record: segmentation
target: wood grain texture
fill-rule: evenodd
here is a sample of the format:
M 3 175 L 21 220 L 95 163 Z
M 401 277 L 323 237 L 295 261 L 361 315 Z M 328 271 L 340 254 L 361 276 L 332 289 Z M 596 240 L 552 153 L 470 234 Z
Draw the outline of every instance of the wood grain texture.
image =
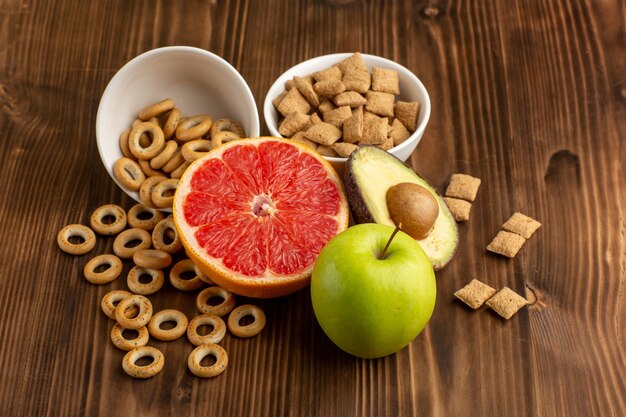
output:
M 3 196 L 0 200 L 0 226 L 5 238 L 0 253 L 0 416 L 164 416 L 168 415 L 209 416 L 621 416 L 626 415 L 626 267 L 624 162 L 626 158 L 626 6 L 623 1 L 562 0 L 368 1 L 164 1 L 0 0 L 0 174 Z M 125 287 L 124 278 L 101 288 L 85 283 L 81 270 L 89 256 L 71 257 L 56 247 L 56 232 L 67 223 L 87 223 L 91 211 L 103 203 L 116 202 L 128 208 L 134 203 L 114 185 L 99 160 L 95 140 L 95 117 L 100 96 L 115 71 L 131 58 L 154 47 L 185 44 L 209 49 L 232 63 L 247 80 L 259 105 L 276 77 L 297 62 L 323 54 L 357 50 L 390 58 L 412 70 L 428 87 L 434 109 L 422 142 L 409 162 L 442 191 L 451 172 L 464 172 L 483 179 L 469 222 L 459 226 L 461 245 L 454 261 L 439 274 L 436 312 L 423 334 L 398 354 L 378 360 L 358 360 L 340 351 L 325 337 L 315 320 L 307 291 L 260 303 L 267 313 L 268 327 L 259 337 L 245 341 L 228 335 L 223 342 L 231 361 L 225 374 L 211 380 L 196 379 L 185 367 L 192 346 L 185 340 L 152 343 L 167 356 L 164 371 L 146 382 L 129 379 L 120 368 L 123 355 L 108 341 L 112 322 L 99 311 L 99 301 L 108 290 Z M 474 277 L 527 295 L 533 304 L 506 323 L 485 310 L 468 312 L 451 294 Z M 544 225 L 511 262 L 486 253 L 484 248 L 514 210 L 538 218 Z M 178 308 L 193 317 L 193 296 L 167 288 L 152 298 L 156 308 Z M 111 252 L 112 239 L 100 239 L 93 253 Z

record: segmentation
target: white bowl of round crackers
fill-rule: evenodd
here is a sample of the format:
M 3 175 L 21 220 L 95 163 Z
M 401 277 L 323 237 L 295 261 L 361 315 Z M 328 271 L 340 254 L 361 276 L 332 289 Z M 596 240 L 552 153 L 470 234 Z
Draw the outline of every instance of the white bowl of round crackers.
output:
M 98 148 L 103 164 L 115 182 L 130 196 L 140 203 L 139 192 L 130 190 L 121 183 L 114 173 L 114 165 L 123 155 L 120 146 L 120 135 L 131 126 L 141 110 L 168 98 L 174 101 L 182 116 L 209 115 L 214 121 L 221 118 L 236 120 L 244 130 L 246 137 L 256 137 L 260 134 L 258 113 L 255 101 L 249 86 L 235 68 L 222 58 L 208 51 L 199 48 L 184 46 L 171 46 L 150 50 L 136 57 L 124 65 L 112 78 L 106 88 L 99 103 L 96 125 L 96 135 Z
M 338 53 L 314 58 L 303 62 L 285 71 L 268 90 L 263 107 L 265 122 L 271 134 L 278 137 L 290 137 L 297 141 L 315 147 L 337 170 L 342 171 L 348 156 L 355 146 L 368 145 L 380 146 L 403 161 L 407 160 L 417 147 L 423 135 L 430 116 L 431 107 L 428 92 L 416 75 L 400 64 L 378 56 L 356 53 Z M 364 71 L 370 72 L 369 83 Z M 338 135 L 342 133 L 339 139 L 332 143 Z M 321 123 L 325 125 L 311 128 Z M 341 81 L 342 86 L 333 79 Z M 331 123 L 332 127 L 324 126 Z

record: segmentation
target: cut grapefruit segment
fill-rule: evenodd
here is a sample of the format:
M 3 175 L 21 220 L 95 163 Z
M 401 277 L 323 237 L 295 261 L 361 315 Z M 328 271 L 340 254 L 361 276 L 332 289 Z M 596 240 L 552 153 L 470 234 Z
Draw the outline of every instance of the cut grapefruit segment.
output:
M 341 181 L 329 163 L 309 148 L 285 140 L 267 137 L 229 142 L 197 160 L 187 169 L 179 182 L 173 205 L 174 220 L 182 242 L 189 256 L 201 270 L 217 284 L 236 294 L 260 298 L 278 297 L 298 290 L 308 285 L 314 263 L 320 251 L 331 238 L 348 227 L 348 205 Z
M 228 196 L 233 199 L 239 201 L 245 201 L 251 197 L 252 193 L 249 189 L 242 187 L 239 180 L 230 169 L 229 170 L 221 159 L 212 159 L 205 162 L 205 167 L 196 174 L 191 180 L 190 188 L 215 196 Z
M 263 188 L 261 183 L 263 182 L 260 157 L 255 145 L 246 144 L 234 147 L 230 147 L 223 151 L 222 158 L 225 164 L 244 185 L 249 190 L 256 195 L 260 194 Z
M 185 221 L 192 226 L 199 226 L 211 223 L 221 219 L 234 211 L 238 211 L 245 210 L 245 202 L 231 199 L 231 196 L 217 196 L 195 191 L 191 191 L 187 198 L 186 204 L 196 209 L 185 212 Z

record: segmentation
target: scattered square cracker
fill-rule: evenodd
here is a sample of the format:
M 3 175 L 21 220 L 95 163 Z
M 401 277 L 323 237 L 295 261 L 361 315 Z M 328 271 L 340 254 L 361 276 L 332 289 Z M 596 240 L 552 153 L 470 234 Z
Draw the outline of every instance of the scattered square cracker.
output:
M 445 192 L 445 196 L 459 198 L 471 202 L 475 200 L 481 181 L 480 179 L 469 175 L 456 173 L 458 174 L 452 174 L 447 188 Z
M 346 91 L 336 96 L 332 99 L 334 103 L 338 106 L 343 106 L 347 105 L 351 107 L 351 108 L 355 108 L 366 104 L 367 100 L 360 94 L 354 91 Z
M 332 147 L 335 152 L 341 157 L 349 157 L 351 153 L 357 149 L 358 149 L 358 146 L 350 143 L 340 142 L 338 142 L 334 144 L 333 143 Z
M 448 197 L 443 197 L 443 199 L 446 203 L 452 215 L 456 222 L 468 221 L 470 217 L 471 207 L 471 203 L 460 199 Z
M 321 96 L 328 97 L 332 97 L 345 91 L 346 89 L 344 84 L 340 80 L 332 79 L 325 79 L 315 83 L 313 86 L 315 91 Z
M 397 101 L 395 109 L 395 117 L 399 119 L 410 132 L 414 132 L 417 128 L 417 122 L 419 114 L 420 106 L 418 102 L 409 102 Z
M 515 257 L 518 252 L 524 244 L 526 240 L 523 237 L 513 233 L 501 230 L 487 246 L 487 250 L 511 258 Z
M 395 96 L 392 94 L 380 92 L 371 91 L 367 91 L 366 96 L 367 104 L 366 102 L 365 109 L 368 111 L 384 117 L 394 117 L 394 104 Z
M 330 111 L 325 112 L 322 116 L 324 122 L 329 123 L 338 128 L 342 129 L 345 120 L 353 115 L 350 106 L 346 106 L 342 106 Z
M 286 91 L 288 91 L 293 88 L 295 84 L 294 83 L 293 79 L 290 79 L 286 81 L 284 85 Z
M 291 137 L 292 142 L 293 141 L 302 144 L 314 150 L 317 150 L 318 146 L 318 144 L 305 138 L 304 134 L 305 133 L 301 131 L 296 133 Z
M 337 157 L 338 155 L 335 151 L 331 146 L 323 145 L 319 145 L 317 149 L 316 149 L 319 154 L 323 156 Z
M 287 94 L 277 107 L 278 111 L 284 116 L 294 112 L 299 112 L 304 114 L 308 114 L 311 110 L 311 106 L 298 90 L 297 88 L 291 88 Z
M 344 142 L 349 143 L 355 143 L 361 141 L 363 137 L 363 107 L 361 106 L 356 109 L 352 112 L 352 116 L 344 121 L 343 128 L 343 138 Z
M 384 143 L 387 138 L 387 123 L 386 119 L 377 116 L 370 113 L 364 113 L 363 120 L 363 133 L 362 138 L 359 142 L 360 145 L 379 145 Z
M 328 123 L 321 122 L 314 125 L 305 132 L 305 138 L 306 138 L 321 145 L 331 145 L 336 142 L 342 135 L 342 131 L 336 127 Z
M 409 138 L 411 134 L 401 122 L 397 119 L 393 119 L 391 126 L 391 128 L 388 132 L 388 136 L 391 137 L 394 143 L 395 147 Z
M 336 65 L 341 71 L 344 75 L 348 70 L 354 70 L 354 69 L 367 71 L 368 70 L 367 66 L 361 56 L 360 52 L 357 52 L 340 62 Z
M 528 239 L 541 227 L 541 223 L 530 217 L 516 211 L 502 226 L 504 230 L 512 232 L 517 234 L 527 239 Z
M 370 89 L 371 83 L 371 76 L 367 69 L 363 70 L 359 69 L 349 69 L 343 76 L 342 81 L 344 85 L 348 91 L 353 91 L 359 93 L 366 93 Z
M 507 287 L 505 287 L 487 301 L 486 305 L 496 312 L 500 316 L 508 320 L 522 308 L 529 303 L 526 299 Z
M 477 309 L 480 307 L 496 293 L 496 289 L 474 278 L 472 281 L 454 293 L 454 296 L 473 309 Z
M 315 108 L 319 107 L 319 98 L 318 94 L 314 90 L 312 82 L 307 78 L 295 76 L 293 78 L 295 86 L 298 90 L 309 103 L 309 104 Z
M 398 95 L 400 91 L 399 88 L 399 83 L 398 72 L 395 70 L 381 68 L 377 67 L 373 67 L 371 76 L 372 80 L 371 87 L 373 91 L 389 93 L 396 95 Z
M 279 126 L 278 130 L 280 134 L 284 137 L 290 137 L 297 132 L 301 130 L 306 126 L 310 119 L 310 116 L 296 111 L 287 115 Z
M 335 65 L 327 69 L 315 72 L 312 75 L 315 81 L 315 82 L 320 81 L 327 79 L 332 79 L 341 80 L 343 75 L 339 67 Z
M 324 97 L 320 97 L 320 104 L 318 108 L 318 109 L 322 114 L 328 111 L 335 109 L 337 107 L 333 102 L 333 101 L 328 98 Z

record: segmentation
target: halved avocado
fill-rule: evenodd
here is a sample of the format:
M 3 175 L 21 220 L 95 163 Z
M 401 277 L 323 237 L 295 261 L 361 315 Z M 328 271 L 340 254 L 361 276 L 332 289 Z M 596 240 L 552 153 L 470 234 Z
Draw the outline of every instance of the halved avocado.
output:
M 358 223 L 377 223 L 395 226 L 387 208 L 386 195 L 389 188 L 399 183 L 410 182 L 420 185 L 432 193 L 439 205 L 439 214 L 430 233 L 423 239 L 418 241 L 430 260 L 435 270 L 440 270 L 452 259 L 456 251 L 459 239 L 457 225 L 442 197 L 437 192 L 429 183 L 401 161 L 387 152 L 379 148 L 371 146 L 363 146 L 352 153 L 347 162 L 344 177 L 348 199 L 354 219 Z

